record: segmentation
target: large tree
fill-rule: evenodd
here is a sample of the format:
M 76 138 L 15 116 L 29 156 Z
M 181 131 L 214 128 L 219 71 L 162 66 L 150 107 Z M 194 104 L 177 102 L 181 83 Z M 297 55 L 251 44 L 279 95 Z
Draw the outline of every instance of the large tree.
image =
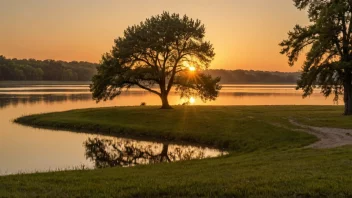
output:
M 218 92 L 221 88 L 219 85 L 220 78 L 214 78 L 202 72 L 208 68 L 215 55 L 213 46 L 210 42 L 204 41 L 205 32 L 205 28 L 200 20 L 194 20 L 186 16 L 181 17 L 179 14 L 172 14 L 165 12 L 160 15 L 153 16 L 138 24 L 127 28 L 124 32 L 124 36 L 117 38 L 111 52 L 104 54 L 102 58 L 101 64 L 98 68 L 98 74 L 93 77 L 93 82 L 91 86 L 93 97 L 96 101 L 111 99 L 118 95 L 125 89 L 135 86 L 151 92 L 158 95 L 161 99 L 162 103 L 162 108 L 171 108 L 168 101 L 168 95 L 173 88 L 183 96 L 198 95 L 204 100 L 213 100 L 217 97 Z
M 333 93 L 337 102 L 339 95 L 344 95 L 345 110 L 344 115 L 352 115 L 352 85 L 351 87 L 352 74 L 352 0 L 294 0 L 294 4 L 298 9 L 307 11 L 310 22 L 307 26 L 296 25 L 293 30 L 288 33 L 288 39 L 279 44 L 283 47 L 281 53 L 287 55 L 291 66 L 297 61 L 300 54 L 307 48 L 306 59 L 302 68 L 302 73 L 297 88 L 304 91 L 304 96 L 308 96 L 313 93 L 314 88 L 321 88 L 322 92 L 326 97 Z

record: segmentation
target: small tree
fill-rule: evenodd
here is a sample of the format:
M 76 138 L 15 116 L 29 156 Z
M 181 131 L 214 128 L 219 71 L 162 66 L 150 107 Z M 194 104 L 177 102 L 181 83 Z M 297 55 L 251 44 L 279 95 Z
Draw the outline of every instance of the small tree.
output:
M 154 16 L 139 24 L 127 28 L 124 32 L 124 36 L 116 39 L 112 51 L 103 55 L 101 64 L 98 68 L 98 74 L 93 77 L 93 83 L 90 88 L 93 93 L 93 97 L 96 101 L 111 99 L 120 94 L 122 90 L 135 86 L 151 92 L 158 95 L 161 99 L 163 109 L 171 108 L 168 101 L 168 95 L 173 87 L 183 96 L 198 95 L 205 101 L 212 100 L 216 98 L 221 87 L 219 85 L 220 78 L 214 78 L 201 72 L 208 68 L 215 55 L 213 46 L 208 42 L 204 41 L 205 29 L 200 20 L 194 20 L 186 16 L 181 17 L 177 14 L 171 14 L 165 12 L 160 15 Z
M 321 88 L 322 92 L 326 97 L 333 93 L 337 102 L 339 95 L 344 94 L 345 111 L 345 115 L 352 115 L 352 85 L 351 87 L 352 74 L 352 0 L 294 0 L 295 5 L 299 10 L 306 9 L 308 12 L 308 16 L 310 21 L 310 25 L 303 27 L 297 24 L 292 31 L 288 33 L 288 39 L 279 44 L 283 47 L 281 53 L 287 55 L 289 59 L 289 64 L 292 66 L 297 60 L 302 51 L 307 47 L 311 47 L 307 54 L 306 59 L 302 68 L 303 70 L 297 88 L 304 91 L 304 97 L 308 96 L 313 93 L 314 88 Z

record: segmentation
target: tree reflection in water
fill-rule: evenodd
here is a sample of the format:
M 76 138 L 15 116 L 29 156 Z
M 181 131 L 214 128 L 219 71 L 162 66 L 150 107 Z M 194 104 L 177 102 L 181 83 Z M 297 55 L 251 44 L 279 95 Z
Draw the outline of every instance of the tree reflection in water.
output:
M 84 145 L 86 150 L 85 154 L 86 158 L 92 160 L 95 164 L 95 168 L 100 168 L 120 166 L 125 167 L 129 166 L 133 166 L 141 164 L 151 164 L 184 160 L 198 159 L 202 159 L 206 157 L 204 152 L 202 148 L 193 147 L 189 146 L 174 146 L 170 147 L 168 143 L 159 144 L 161 143 L 140 144 L 135 141 L 126 140 L 116 141 L 110 139 L 90 138 L 84 142 Z

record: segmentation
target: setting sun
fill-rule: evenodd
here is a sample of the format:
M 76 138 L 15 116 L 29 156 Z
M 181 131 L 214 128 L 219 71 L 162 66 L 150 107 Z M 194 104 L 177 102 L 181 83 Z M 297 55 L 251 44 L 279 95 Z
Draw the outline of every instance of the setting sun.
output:
M 194 104 L 196 100 L 194 99 L 196 98 L 192 97 L 189 99 L 190 104 Z
M 190 66 L 189 69 L 191 71 L 195 71 L 197 69 L 193 66 Z

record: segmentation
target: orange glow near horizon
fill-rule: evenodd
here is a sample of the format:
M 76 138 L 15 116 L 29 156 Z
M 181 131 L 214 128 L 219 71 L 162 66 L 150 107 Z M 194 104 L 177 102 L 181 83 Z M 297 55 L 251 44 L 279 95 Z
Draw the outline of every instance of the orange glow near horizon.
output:
M 56 1 L 38 0 L 34 1 L 20 0 L 12 0 L 10 1 L 0 1 L 0 12 L 1 18 L 0 25 L 3 29 L 0 33 L 0 54 L 10 58 L 24 58 L 49 59 L 70 61 L 75 60 L 80 61 L 99 62 L 102 54 L 111 50 L 115 38 L 123 35 L 123 31 L 130 25 L 137 24 L 149 17 L 166 11 L 186 14 L 190 17 L 199 19 L 206 25 L 206 37 L 214 46 L 216 54 L 215 58 L 211 65 L 210 69 L 235 69 L 285 71 L 299 71 L 302 60 L 294 67 L 288 67 L 287 58 L 279 53 L 280 49 L 278 43 L 287 37 L 287 32 L 293 28 L 295 24 L 308 24 L 306 13 L 295 8 L 292 1 L 274 0 L 249 0 L 245 1 L 233 0 L 221 0 L 217 1 L 207 0 L 181 0 L 176 2 L 153 0 L 146 4 L 138 0 L 123 1 L 119 0 L 114 1 L 108 0 L 97 1 L 93 0 L 78 0 L 72 1 L 66 0 Z

